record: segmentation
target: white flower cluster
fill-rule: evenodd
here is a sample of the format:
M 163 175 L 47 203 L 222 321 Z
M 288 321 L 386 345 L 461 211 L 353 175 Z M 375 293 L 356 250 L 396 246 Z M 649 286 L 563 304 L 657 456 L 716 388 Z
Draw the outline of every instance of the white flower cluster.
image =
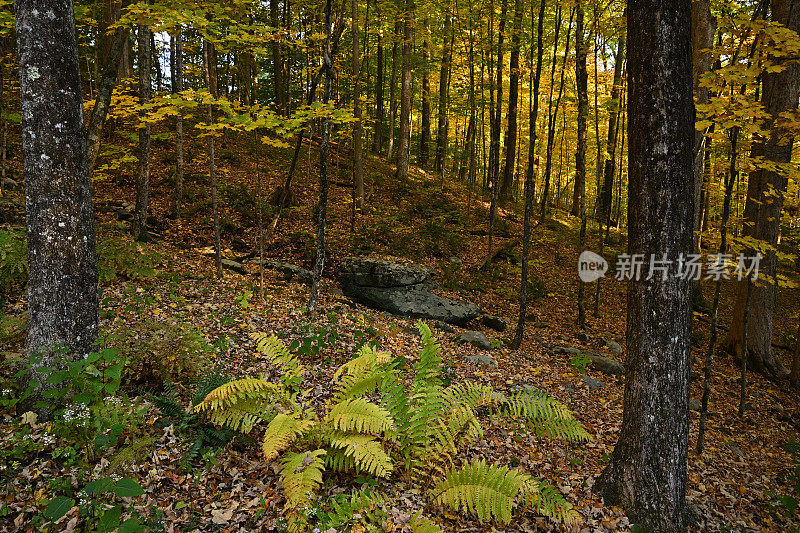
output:
M 0 391 L 0 395 L 5 396 L 10 396 L 12 392 L 10 389 L 2 389 L 2 391 Z
M 104 402 L 109 406 L 114 407 L 119 407 L 122 405 L 122 401 L 119 397 L 113 396 L 107 396 L 104 398 Z
M 82 404 L 73 404 L 66 408 L 63 414 L 64 423 L 85 427 L 89 424 L 90 412 L 87 406 Z
M 44 433 L 43 433 L 40 439 L 41 443 L 45 445 L 50 445 L 54 443 L 55 441 L 55 435 L 46 432 Z

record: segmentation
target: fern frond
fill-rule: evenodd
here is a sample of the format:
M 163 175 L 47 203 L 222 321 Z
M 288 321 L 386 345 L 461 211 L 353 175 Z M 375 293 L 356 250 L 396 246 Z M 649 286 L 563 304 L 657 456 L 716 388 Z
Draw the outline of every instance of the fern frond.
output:
M 443 404 L 440 387 L 431 386 L 420 390 L 412 397 L 412 407 L 407 432 L 407 442 L 412 446 L 418 448 L 426 448 L 430 443 L 431 437 L 435 435 L 437 425 L 443 414 Z
M 386 515 L 380 510 L 380 506 L 384 505 L 386 501 L 385 497 L 381 494 L 376 492 L 374 493 L 368 488 L 346 497 L 343 493 L 330 500 L 330 512 L 327 513 L 327 519 L 325 525 L 336 531 L 345 531 L 349 525 L 364 519 L 373 519 L 373 523 L 377 522 L 375 514 Z M 360 519 L 357 517 L 361 515 Z
M 385 371 L 378 368 L 370 368 L 343 375 L 340 379 L 336 386 L 335 399 L 342 400 L 364 396 L 366 394 L 373 393 L 379 385 L 383 382 Z
M 491 466 L 482 461 L 478 461 L 458 469 L 450 470 L 436 485 L 434 491 L 434 501 L 450 507 L 456 511 L 463 509 L 477 515 L 480 521 L 495 519 L 504 524 L 509 523 L 516 496 L 531 485 L 533 478 L 527 473 L 502 467 Z
M 384 408 L 391 414 L 396 426 L 397 437 L 402 438 L 406 433 L 411 415 L 408 395 L 403 382 L 396 370 L 391 370 L 384 373 L 383 379 L 380 385 L 380 392 Z
M 438 430 L 436 436 L 440 446 L 441 450 L 449 456 L 453 456 L 457 454 L 460 449 L 483 437 L 483 431 L 480 422 L 472 408 L 468 405 L 461 405 L 450 410 L 447 417 L 440 419 L 437 426 Z
M 314 425 L 314 422 L 310 420 L 303 420 L 282 413 L 278 413 L 267 426 L 263 440 L 262 449 L 263 454 L 266 461 L 270 461 L 276 457 L 280 452 L 289 447 L 296 437 L 302 434 Z
M 256 343 L 257 349 L 271 361 L 275 365 L 285 372 L 299 378 L 303 375 L 305 368 L 301 365 L 299 360 L 291 353 L 282 341 L 273 335 L 268 335 L 264 333 L 254 333 L 252 336 Z
M 340 375 L 352 374 L 356 374 L 391 362 L 391 353 L 384 351 L 378 351 L 374 346 L 364 345 L 359 350 L 357 356 L 341 366 L 337 369 L 334 375 L 334 379 L 339 379 Z
M 577 511 L 572 506 L 555 487 L 543 481 L 533 479 L 524 487 L 526 503 L 534 507 L 538 513 L 549 518 L 555 522 L 567 525 L 579 525 L 583 520 L 583 516 Z
M 353 458 L 356 470 L 361 470 L 379 477 L 387 477 L 394 470 L 391 458 L 385 451 L 380 443 L 373 437 L 368 435 L 350 434 L 335 432 L 329 436 L 329 441 L 333 447 L 343 450 L 345 455 Z
M 550 397 L 543 391 L 521 391 L 510 396 L 498 395 L 496 402 L 500 410 L 514 418 L 521 418 L 530 422 L 540 435 L 548 435 L 554 438 L 560 438 L 571 441 L 581 441 L 590 440 L 591 436 L 585 429 L 581 423 L 575 419 L 572 413 L 566 405 Z
M 295 507 L 312 500 L 317 489 L 322 482 L 322 473 L 324 469 L 324 460 L 325 450 L 319 449 L 311 452 L 299 453 L 287 453 L 282 462 L 283 466 L 280 475 L 285 496 L 287 500 L 287 507 Z
M 412 515 L 409 521 L 409 525 L 411 529 L 412 533 L 441 533 L 441 529 L 439 526 L 429 519 L 421 516 L 422 511 L 418 511 Z
M 485 385 L 470 381 L 462 384 L 453 384 L 443 390 L 443 400 L 447 405 L 452 407 L 462 405 L 467 405 L 474 409 L 490 405 L 497 399 L 497 394 L 491 386 Z
M 436 338 L 434 338 L 428 325 L 419 320 L 416 324 L 422 338 L 422 347 L 418 356 L 419 358 L 415 366 L 416 375 L 414 381 L 414 390 L 416 391 L 431 387 L 441 387 L 442 385 L 440 370 L 442 364 L 441 353 L 441 347 L 438 343 Z
M 389 412 L 381 407 L 369 402 L 363 398 L 343 400 L 335 405 L 325 419 L 329 423 L 336 429 L 343 432 L 353 431 L 375 435 L 380 435 L 394 430 L 394 423 Z
M 274 404 L 279 403 L 285 406 L 289 403 L 278 385 L 259 379 L 242 379 L 229 382 L 215 389 L 208 394 L 205 399 L 194 407 L 194 411 L 204 413 L 212 424 L 222 425 L 244 433 L 249 433 L 255 425 L 274 415 L 277 410 Z
M 329 449 L 325 457 L 325 464 L 326 468 L 334 471 L 343 473 L 348 472 L 354 472 L 356 468 L 355 465 L 355 460 L 352 455 L 346 455 L 343 449 L 331 448 L 333 449 Z

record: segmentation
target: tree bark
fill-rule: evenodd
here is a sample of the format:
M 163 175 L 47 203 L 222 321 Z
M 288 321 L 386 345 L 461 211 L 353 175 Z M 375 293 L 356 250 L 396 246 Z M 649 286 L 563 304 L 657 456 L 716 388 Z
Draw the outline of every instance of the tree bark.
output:
M 765 72 L 762 77 L 761 102 L 769 116 L 763 127 L 770 132 L 768 139 L 757 135 L 751 149 L 753 158 L 762 158 L 767 162 L 785 165 L 791 161 L 793 138 L 790 130 L 777 120 L 780 114 L 797 109 L 800 90 L 800 64 L 782 57 L 771 57 L 773 64 L 786 66 L 781 72 Z M 768 277 L 768 283 L 752 284 L 748 321 L 749 325 L 748 344 L 749 364 L 752 369 L 774 379 L 786 378 L 788 372 L 772 351 L 771 346 L 776 293 L 775 280 L 777 265 L 776 255 L 773 251 L 766 253 L 760 264 L 760 277 Z M 754 238 L 774 246 L 778 243 L 783 198 L 788 182 L 787 171 L 782 172 L 760 168 L 750 172 L 744 216 L 746 221 L 743 231 L 743 236 Z M 725 344 L 732 352 L 741 353 L 748 283 L 744 279 L 737 284 L 732 321 Z M 795 32 L 800 32 L 800 0 L 771 0 L 772 20 Z
M 510 68 L 508 106 L 508 121 L 505 139 L 505 159 L 503 167 L 499 196 L 502 202 L 508 201 L 511 196 L 514 179 L 515 151 L 517 146 L 517 124 L 520 70 L 519 63 L 522 16 L 522 0 L 515 0 L 513 27 L 511 41 Z
M 439 90 L 438 112 L 437 123 L 437 134 L 436 153 L 434 165 L 434 169 L 438 171 L 442 171 L 446 154 L 448 138 L 449 122 L 448 110 L 449 104 L 450 71 L 452 62 L 452 33 L 453 29 L 451 8 L 448 4 L 445 8 L 443 34 L 443 45 L 442 58 L 440 67 Z
M 524 328 L 527 312 L 527 297 L 531 223 L 534 206 L 534 172 L 535 148 L 537 137 L 536 129 L 539 101 L 538 95 L 540 84 L 543 59 L 543 35 L 546 0 L 541 0 L 538 16 L 537 39 L 537 51 L 535 72 L 532 76 L 531 91 L 533 103 L 529 118 L 530 130 L 530 136 L 527 165 L 524 188 L 525 205 L 523 219 L 523 246 L 520 285 L 520 296 L 518 320 L 512 346 L 517 349 L 521 346 L 524 334 Z M 531 25 L 534 19 L 533 3 L 531 3 Z
M 426 17 L 423 22 L 423 47 L 422 66 L 421 123 L 419 157 L 419 166 L 423 168 L 428 167 L 430 137 L 431 137 L 430 84 L 428 65 L 431 59 L 431 44 L 429 23 Z
M 498 181 L 500 176 L 499 172 L 500 146 L 502 121 L 503 79 L 503 61 L 504 51 L 503 46 L 504 42 L 508 0 L 502 0 L 500 20 L 498 27 L 498 39 L 497 62 L 495 72 L 496 79 L 495 84 L 496 95 L 494 117 L 492 124 L 490 147 L 490 183 L 493 188 L 493 198 L 497 197 L 497 191 L 494 190 L 499 186 Z
M 42 387 L 48 387 L 45 374 L 36 370 L 43 366 L 57 369 L 62 361 L 73 361 L 83 358 L 93 350 L 98 331 L 98 279 L 91 181 L 88 166 L 78 51 L 72 1 L 55 0 L 45 3 L 35 0 L 16 0 L 15 5 L 23 127 L 22 140 L 27 220 L 28 272 L 28 303 L 27 354 L 41 356 L 28 377 Z M 43 409 L 42 415 L 50 415 L 51 409 Z
M 88 159 L 90 172 L 94 169 L 99 152 L 101 131 L 109 108 L 112 93 L 117 81 L 123 49 L 128 40 L 129 28 L 118 28 L 114 33 L 99 84 L 94 107 L 90 116 L 87 128 L 88 148 Z
M 694 119 L 692 95 L 690 3 L 679 0 L 641 0 L 629 3 L 627 8 L 629 99 L 629 254 L 653 254 L 660 260 L 663 254 L 671 261 L 666 279 L 657 273 L 649 281 L 646 275 L 629 282 L 625 390 L 621 433 L 610 462 L 595 485 L 608 504 L 623 506 L 630 520 L 645 531 L 683 532 L 687 475 L 690 320 L 689 281 L 676 276 L 675 263 L 680 254 L 687 255 L 692 251 L 694 187 L 691 179 Z
M 355 121 L 353 125 L 353 184 L 356 207 L 363 210 L 364 204 L 364 179 L 362 145 L 362 125 L 361 121 L 362 111 L 360 97 L 360 80 L 361 74 L 360 63 L 358 15 L 358 0 L 352 0 L 352 21 L 351 25 L 352 37 L 353 106 Z
M 408 177 L 410 130 L 411 106 L 411 57 L 413 44 L 414 0 L 406 0 L 403 20 L 402 81 L 399 140 L 397 150 L 397 165 L 395 178 L 401 181 L 406 181 Z
M 376 57 L 376 67 L 375 98 L 376 102 L 375 117 L 375 127 L 372 150 L 376 153 L 381 153 L 383 148 L 384 109 L 384 73 L 385 65 L 383 39 L 382 29 L 378 34 L 378 39 Z
M 183 120 L 182 112 L 180 109 L 175 121 L 176 133 L 176 156 L 175 183 L 173 193 L 171 209 L 171 216 L 177 219 L 180 215 L 180 207 L 182 202 L 184 179 L 184 153 Z M 182 26 L 178 25 L 176 33 L 173 37 L 175 42 L 174 51 L 174 77 L 172 81 L 173 91 L 173 95 L 180 93 L 183 89 L 183 57 Z
M 395 139 L 395 124 L 397 111 L 396 98 L 398 54 L 398 42 L 402 25 L 399 19 L 395 25 L 395 30 L 393 34 L 392 51 L 392 65 L 390 78 L 389 119 L 389 134 L 387 152 L 387 156 L 390 160 L 394 158 L 396 144 Z
M 279 114 L 287 116 L 289 111 L 288 92 L 288 80 L 286 79 L 286 62 L 283 55 L 282 44 L 282 36 L 278 34 L 271 42 L 271 51 L 273 67 L 273 87 L 275 94 L 275 103 Z M 278 0 L 270 0 L 270 23 L 274 32 L 279 34 L 279 11 Z
M 218 197 L 218 188 L 215 164 L 215 141 L 213 133 L 209 132 L 208 141 L 209 175 L 211 184 L 215 246 L 215 267 L 216 277 L 220 279 L 223 277 L 221 249 L 221 242 Z M 217 99 L 217 57 L 215 45 L 207 39 L 204 43 L 204 54 L 206 85 L 212 97 Z M 214 123 L 213 105 L 209 104 L 207 108 L 207 117 L 209 125 Z
M 582 0 L 578 0 L 576 7 L 576 56 L 575 71 L 578 102 L 577 119 L 577 142 L 575 180 L 573 200 L 573 214 L 581 218 L 581 224 L 578 247 L 578 254 L 582 252 L 586 244 L 586 218 L 585 195 L 586 161 L 586 141 L 588 106 L 588 76 L 586 64 L 587 56 L 587 45 L 584 32 L 584 12 Z M 578 310 L 577 324 L 581 328 L 585 328 L 585 284 L 579 280 L 577 304 Z
M 139 170 L 136 185 L 136 195 L 133 232 L 136 241 L 147 241 L 149 237 L 147 226 L 149 195 L 150 163 L 151 150 L 150 143 L 150 123 L 145 123 L 139 127 Z M 138 25 L 137 32 L 140 104 L 144 106 L 150 101 L 151 88 L 150 73 L 151 69 L 150 60 L 151 59 L 149 30 L 147 26 Z

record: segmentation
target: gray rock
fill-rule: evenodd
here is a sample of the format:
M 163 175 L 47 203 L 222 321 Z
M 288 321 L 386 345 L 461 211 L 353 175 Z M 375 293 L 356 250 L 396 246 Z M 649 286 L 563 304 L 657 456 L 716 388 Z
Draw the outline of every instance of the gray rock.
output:
M 275 270 L 285 275 L 289 279 L 296 277 L 303 283 L 310 284 L 312 281 L 313 275 L 311 271 L 291 263 L 280 261 L 268 260 L 264 260 L 263 264 L 264 268 Z M 260 260 L 257 260 L 253 262 L 258 265 L 262 264 Z
M 383 259 L 350 257 L 343 260 L 341 269 L 337 276 L 342 286 L 342 292 L 362 304 L 397 315 L 441 321 L 451 324 L 462 325 L 479 316 L 482 312 L 479 306 L 471 302 L 455 300 L 437 295 L 432 290 L 431 273 L 428 269 L 412 263 L 394 263 Z
M 506 330 L 507 326 L 505 321 L 499 317 L 492 315 L 484 315 L 481 319 L 482 324 L 487 327 L 497 331 L 502 332 Z
M 617 375 L 624 376 L 625 372 L 625 368 L 623 364 L 617 360 L 602 356 L 593 354 L 587 354 L 591 361 L 592 367 L 602 373 L 610 375 Z
M 590 391 L 594 391 L 602 388 L 605 386 L 604 382 L 599 379 L 595 378 L 591 376 L 583 375 L 582 378 L 585 384 L 586 384 Z
M 384 288 L 401 287 L 419 284 L 428 281 L 432 276 L 432 272 L 428 269 L 413 263 L 401 263 L 378 258 L 360 257 L 347 257 L 342 260 L 338 277 L 342 285 L 361 286 Z
M 536 392 L 540 390 L 539 388 L 534 385 L 527 383 L 523 382 L 521 383 L 515 384 L 510 387 L 509 390 L 511 393 L 522 392 Z
M 491 344 L 487 337 L 483 333 L 475 331 L 467 331 L 458 336 L 455 340 L 455 344 L 470 344 L 481 349 L 486 350 L 491 349 Z
M 470 362 L 474 364 L 479 365 L 487 366 L 491 368 L 497 368 L 496 363 L 493 358 L 485 354 L 477 354 L 473 355 L 467 355 L 465 358 Z
M 580 351 L 578 348 L 570 347 L 556 345 L 552 347 L 552 351 L 556 354 L 563 354 L 576 355 L 580 353 Z
M 457 331 L 454 327 L 447 323 L 440 320 L 435 321 L 435 327 L 441 331 L 448 333 L 454 333 Z
M 702 406 L 701 401 L 695 398 L 690 398 L 689 401 L 688 406 L 689 404 L 689 409 L 695 411 L 700 411 Z
M 221 261 L 223 267 L 227 269 L 231 270 L 240 274 L 246 275 L 247 272 L 243 264 L 232 260 L 223 258 Z
M 623 350 L 619 343 L 613 340 L 611 340 L 607 342 L 608 349 L 609 348 L 613 353 L 618 354 L 622 354 Z

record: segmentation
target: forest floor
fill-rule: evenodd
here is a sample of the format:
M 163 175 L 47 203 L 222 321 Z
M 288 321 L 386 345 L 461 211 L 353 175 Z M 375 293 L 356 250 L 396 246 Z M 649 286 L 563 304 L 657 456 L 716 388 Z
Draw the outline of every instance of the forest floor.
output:
M 370 155 L 366 163 L 368 202 L 351 227 L 350 172 L 345 154 L 333 164 L 328 237 L 329 254 L 318 314 L 305 314 L 308 286 L 266 269 L 263 302 L 259 297 L 258 266 L 248 261 L 245 275 L 226 270 L 223 281 L 215 279 L 209 247 L 214 242 L 201 145 L 189 149 L 186 215 L 178 222 L 163 218 L 169 201 L 168 159 L 154 164 L 152 210 L 162 226 L 161 239 L 136 249 L 134 254 L 154 259 L 155 275 L 120 275 L 102 285 L 102 328 L 109 344 L 139 356 L 138 374 L 129 374 L 123 383 L 131 396 L 159 393 L 166 375 L 178 382 L 179 398 L 187 406 L 192 393 L 187 375 L 198 375 L 213 367 L 237 377 L 275 376 L 274 368 L 257 351 L 250 334 L 261 331 L 291 340 L 310 339 L 298 352 L 309 369 L 305 386 L 321 401 L 329 397 L 332 374 L 366 338 L 380 343 L 380 348 L 413 360 L 420 344 L 412 321 L 368 309 L 344 298 L 333 277 L 340 259 L 351 254 L 408 258 L 433 268 L 446 295 L 472 300 L 511 325 L 503 334 L 470 324 L 500 342 L 510 338 L 516 321 L 519 266 L 513 260 L 495 262 L 487 272 L 480 269 L 488 254 L 486 237 L 475 233 L 487 228 L 485 198 L 467 198 L 463 185 L 414 168 L 409 183 L 394 183 L 391 165 Z M 522 432 L 503 420 L 487 420 L 484 438 L 462 452 L 462 461 L 481 458 L 492 464 L 516 466 L 556 486 L 585 519 L 578 531 L 625 531 L 631 528 L 621 509 L 605 507 L 591 487 L 612 453 L 622 421 L 623 378 L 598 373 L 553 346 L 574 347 L 624 359 L 609 348 L 625 344 L 625 286 L 612 278 L 604 281 L 597 317 L 589 313 L 586 330 L 576 328 L 578 221 L 558 211 L 533 230 L 532 293 L 524 341 L 517 351 L 498 341 L 489 352 L 498 367 L 475 365 L 465 358 L 479 348 L 453 344 L 456 334 L 435 330 L 454 382 L 471 380 L 504 390 L 533 385 L 566 404 L 594 438 L 590 442 L 569 444 Z M 137 479 L 146 494 L 125 500 L 152 531 L 235 531 L 280 530 L 283 502 L 276 462 L 261 461 L 259 445 L 238 440 L 185 461 L 189 440 L 173 425 L 163 425 L 159 411 L 148 403 L 147 413 L 123 432 L 118 446 L 102 453 L 68 452 L 68 440 L 51 437 L 50 426 L 26 420 L 13 410 L 0 411 L 0 531 L 32 531 L 45 526 L 35 520 L 54 491 L 79 487 L 91 477 L 113 473 Z M 747 412 L 738 418 L 739 368 L 734 359 L 719 353 L 712 367 L 713 386 L 704 454 L 689 453 L 688 499 L 694 519 L 692 531 L 785 531 L 800 524 L 800 515 L 778 499 L 793 492 L 788 479 L 799 458 L 783 450 L 787 442 L 800 439 L 800 401 L 796 392 L 749 373 Z M 285 176 L 290 150 L 271 148 L 257 161 L 252 146 L 229 139 L 220 148 L 223 237 L 226 258 L 245 255 L 256 243 L 254 186 L 260 178 L 271 190 Z M 372 484 L 392 497 L 378 512 L 386 530 L 402 530 L 412 512 L 420 509 L 447 531 L 533 531 L 559 529 L 523 506 L 508 526 L 485 522 L 435 506 L 425 498 L 426 486 L 392 478 L 388 481 L 337 475 L 326 478 L 319 500 Z M 311 268 L 315 228 L 311 216 L 317 198 L 316 150 L 303 150 L 295 186 L 297 204 L 284 215 L 265 255 Z M 3 351 L 6 361 L 22 352 L 21 335 L 8 325 L 25 313 L 24 292 L 18 289 L 7 297 Z M 781 289 L 776 317 L 776 342 L 787 344 L 797 324 L 789 318 L 798 312 L 797 289 Z M 709 325 L 695 319 L 691 398 L 700 399 Z M 96 200 L 133 200 L 132 171 L 96 184 Z M 513 241 L 522 231 L 518 210 L 500 210 L 494 249 Z M 51 530 L 82 530 L 77 504 Z M 101 212 L 101 236 L 125 231 L 109 212 Z M 625 234 L 613 231 L 606 258 L 625 249 Z M 732 287 L 725 286 L 720 317 L 725 325 L 730 315 Z M 196 332 L 207 349 L 185 349 L 187 331 Z M 690 449 L 697 439 L 698 412 L 691 410 Z M 3 365 L 4 382 L 11 383 L 12 365 Z M 117 452 L 127 444 L 135 451 L 123 457 Z M 778 349 L 778 354 L 787 365 L 791 354 Z M 591 310 L 595 286 L 588 291 Z M 713 286 L 704 286 L 709 302 Z

